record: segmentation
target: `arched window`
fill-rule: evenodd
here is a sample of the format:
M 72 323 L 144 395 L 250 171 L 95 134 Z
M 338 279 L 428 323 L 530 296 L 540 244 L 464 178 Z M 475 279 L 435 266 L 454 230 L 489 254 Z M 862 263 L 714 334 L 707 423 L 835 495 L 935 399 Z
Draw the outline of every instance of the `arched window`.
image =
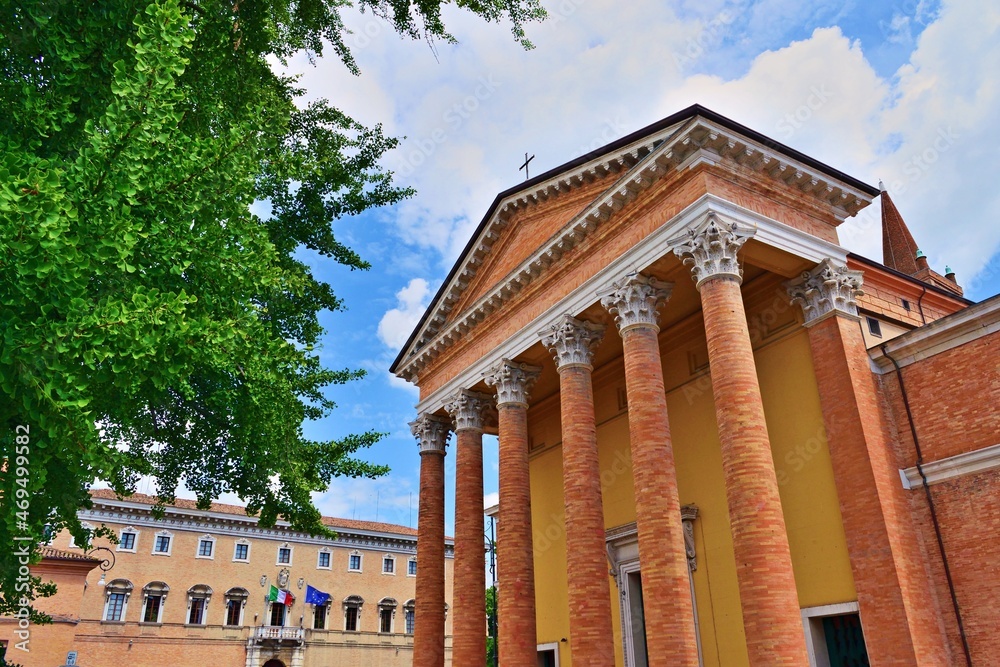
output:
M 200 584 L 191 587 L 188 591 L 188 614 L 187 623 L 191 625 L 202 625 L 206 624 L 207 610 L 213 591 L 209 586 Z
M 162 623 L 162 618 L 163 609 L 169 590 L 169 586 L 163 582 L 155 581 L 147 584 L 143 589 L 143 604 L 141 620 L 142 623 Z
M 405 632 L 407 634 L 413 634 L 415 617 L 415 601 L 411 599 L 404 604 Z
M 104 621 L 115 622 L 124 622 L 127 604 L 133 589 L 133 585 L 130 581 L 123 579 L 115 579 L 105 585 L 105 593 L 106 599 L 104 613 Z
M 397 605 L 396 599 L 390 598 L 383 598 L 379 603 L 379 632 L 384 633 L 391 633 L 393 630 L 393 622 Z
M 235 587 L 228 590 L 225 594 L 225 602 L 226 606 L 225 615 L 225 626 L 239 626 L 243 625 L 243 615 L 249 593 L 245 588 Z
M 345 617 L 345 622 L 344 629 L 351 632 L 358 631 L 360 627 L 360 617 L 364 601 L 360 596 L 353 595 L 347 597 L 343 602 Z

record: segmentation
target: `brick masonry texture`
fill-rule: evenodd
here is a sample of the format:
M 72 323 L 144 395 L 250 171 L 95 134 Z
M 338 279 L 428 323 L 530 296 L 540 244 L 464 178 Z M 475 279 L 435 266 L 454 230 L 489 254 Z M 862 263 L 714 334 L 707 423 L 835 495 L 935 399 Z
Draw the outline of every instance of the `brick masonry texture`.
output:
M 622 333 L 633 474 L 642 578 L 648 659 L 650 667 L 683 666 L 696 667 L 699 663 L 680 508 L 661 362 L 656 330 L 651 326 L 633 328 Z
M 537 667 L 534 570 L 528 453 L 527 410 L 524 406 L 507 404 L 498 407 L 499 429 L 499 486 L 500 504 L 497 541 L 503 546 L 497 561 L 500 594 L 498 599 L 499 649 L 505 667 Z
M 992 334 L 902 368 L 902 372 L 925 463 L 1000 443 L 1000 365 L 997 361 L 1000 348 L 1000 334 Z M 931 491 L 974 665 L 991 665 L 1000 653 L 1000 635 L 997 631 L 996 611 L 1000 606 L 1000 542 L 992 538 L 1000 529 L 1000 471 L 992 470 L 933 485 Z M 962 648 L 927 501 L 923 490 L 907 492 L 909 506 L 935 586 L 935 594 L 956 664 L 961 664 Z M 897 445 L 898 467 L 914 467 L 917 456 L 895 372 L 880 377 Z
M 574 666 L 613 666 L 615 652 L 613 643 L 612 618 L 599 463 L 596 436 L 593 389 L 590 368 L 571 366 L 560 370 L 560 380 L 564 500 L 565 506 L 569 612 L 572 623 L 570 632 L 571 654 Z
M 786 531 L 740 287 L 735 280 L 719 277 L 708 280 L 700 287 L 724 470 L 749 660 L 752 667 L 800 666 L 808 663 Z
M 876 388 L 858 321 L 833 316 L 809 328 L 810 344 L 848 545 L 870 660 L 876 665 L 928 665 L 951 664 L 920 548 L 912 529 L 890 441 L 882 417 Z
M 444 499 L 444 454 L 439 452 L 425 452 L 421 454 L 420 477 L 420 494 L 418 516 L 418 559 L 414 623 L 414 644 L 413 667 L 443 667 L 445 660 L 444 640 L 445 632 L 445 608 Z
M 483 562 L 484 533 L 482 432 L 475 429 L 460 429 L 456 434 L 455 551 L 453 607 L 454 611 L 452 658 L 455 665 L 473 667 L 485 665 L 486 656 L 485 572 Z

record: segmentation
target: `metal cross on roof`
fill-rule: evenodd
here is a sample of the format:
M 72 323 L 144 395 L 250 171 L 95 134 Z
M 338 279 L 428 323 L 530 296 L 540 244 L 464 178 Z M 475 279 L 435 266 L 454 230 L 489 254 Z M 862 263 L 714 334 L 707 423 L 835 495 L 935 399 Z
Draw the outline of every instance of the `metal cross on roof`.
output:
M 525 180 L 529 180 L 529 175 L 528 168 L 530 161 L 534 159 L 536 155 L 533 155 L 529 158 L 527 153 L 525 153 L 525 162 L 519 168 L 519 170 L 523 169 L 525 172 Z

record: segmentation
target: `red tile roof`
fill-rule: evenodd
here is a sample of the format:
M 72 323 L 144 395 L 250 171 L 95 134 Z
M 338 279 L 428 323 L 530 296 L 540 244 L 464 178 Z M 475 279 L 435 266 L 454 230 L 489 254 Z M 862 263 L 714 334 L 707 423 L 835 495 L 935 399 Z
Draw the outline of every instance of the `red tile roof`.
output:
M 373 532 L 390 533 L 415 537 L 418 533 L 415 529 L 395 524 L 379 522 L 355 520 L 324 516 L 322 520 L 323 524 L 335 529 L 352 530 L 360 530 Z M 157 501 L 155 496 L 143 494 L 135 494 L 121 498 L 111 489 L 90 489 L 91 496 L 96 499 L 119 500 L 149 505 L 154 505 Z M 213 502 L 210 507 L 209 511 L 240 516 L 247 516 L 246 508 L 242 506 Z M 192 510 L 198 510 L 196 500 L 178 498 L 169 507 Z
M 40 546 L 39 551 L 43 559 L 56 560 L 62 560 L 85 561 L 95 563 L 102 562 L 98 559 L 94 559 L 79 552 L 73 552 L 55 548 L 50 546 Z

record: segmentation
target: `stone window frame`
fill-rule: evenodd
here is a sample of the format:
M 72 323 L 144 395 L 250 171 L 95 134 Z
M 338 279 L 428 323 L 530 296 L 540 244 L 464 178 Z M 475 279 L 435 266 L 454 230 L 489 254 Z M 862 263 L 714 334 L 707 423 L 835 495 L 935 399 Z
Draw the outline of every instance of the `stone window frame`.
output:
M 164 556 L 168 557 L 172 555 L 172 551 L 174 544 L 174 534 L 165 529 L 159 531 L 154 534 L 153 544 L 151 554 L 155 556 Z M 166 551 L 158 551 L 157 549 L 161 537 L 165 537 L 168 541 L 167 543 L 168 547 Z
M 394 631 L 394 622 L 398 605 L 396 598 L 384 597 L 378 602 L 378 628 L 377 632 L 381 634 L 392 634 Z M 383 630 L 383 620 L 386 613 L 388 614 L 388 630 Z
M 185 626 L 203 627 L 207 625 L 208 608 L 212 596 L 214 592 L 212 588 L 205 584 L 197 584 L 189 588 L 187 594 L 187 598 L 188 602 L 185 617 Z M 202 602 L 201 613 L 201 617 L 199 622 L 191 622 L 191 616 L 196 599 Z
M 349 595 L 343 600 L 342 604 L 344 612 L 344 623 L 343 627 L 345 632 L 360 632 L 361 623 L 361 619 L 364 603 L 364 599 L 358 595 Z M 348 629 L 347 625 L 348 617 L 348 610 L 352 608 L 356 609 L 356 627 L 352 630 Z
M 404 616 L 404 634 L 412 635 L 415 622 L 415 599 L 409 599 L 403 604 Z
M 333 555 L 332 550 L 328 547 L 323 547 L 318 550 L 316 568 L 323 570 L 332 570 Z M 327 564 L 325 566 L 321 564 L 322 556 L 324 554 L 328 555 Z
M 407 577 L 416 577 L 416 573 L 417 557 L 412 555 L 407 561 Z
M 242 627 L 244 624 L 245 608 L 250 595 L 248 590 L 242 587 L 237 586 L 227 590 L 224 595 L 225 604 L 223 622 L 224 627 Z M 240 607 L 238 618 L 238 622 L 235 626 L 228 623 L 229 617 L 229 609 L 232 602 L 239 602 Z
M 381 574 L 389 576 L 396 576 L 396 556 L 392 554 L 383 554 L 382 561 Z M 385 569 L 388 563 L 391 563 L 390 570 Z
M 139 530 L 130 525 L 129 525 L 119 531 L 118 538 L 118 543 L 116 546 L 116 551 L 128 553 L 137 553 L 138 539 L 140 534 Z M 129 534 L 133 535 L 132 546 L 131 548 L 124 548 L 122 545 L 122 535 Z
M 131 581 L 119 578 L 107 583 L 104 590 L 105 597 L 104 608 L 102 614 L 102 623 L 125 623 L 125 620 L 129 601 L 134 587 Z M 110 602 L 113 595 L 124 595 L 120 615 L 115 619 L 109 619 L 108 614 L 110 607 Z
M 349 553 L 348 562 L 348 571 L 350 572 L 363 573 L 363 553 L 357 550 L 353 550 Z M 352 567 L 353 557 L 358 557 L 358 567 L 356 568 Z
M 251 541 L 244 538 L 241 538 L 235 541 L 233 549 L 233 556 L 232 561 L 239 563 L 249 563 L 251 554 L 252 546 Z M 237 550 L 239 546 L 247 546 L 247 553 L 246 558 L 237 558 Z
M 289 542 L 285 542 L 278 546 L 276 553 L 276 557 L 275 566 L 292 566 L 294 555 L 294 547 Z M 282 550 L 288 550 L 288 561 L 283 561 L 281 560 Z
M 161 581 L 150 581 L 143 588 L 142 606 L 140 612 L 140 624 L 149 625 L 160 625 L 162 622 L 165 604 L 170 589 L 168 585 Z M 160 597 L 156 620 L 152 621 L 146 621 L 147 607 L 149 599 L 154 596 Z
M 216 552 L 217 540 L 215 537 L 209 534 L 205 534 L 198 538 L 195 551 L 195 558 L 202 559 L 214 560 Z M 202 543 L 207 541 L 211 543 L 210 555 L 205 555 L 201 554 Z

